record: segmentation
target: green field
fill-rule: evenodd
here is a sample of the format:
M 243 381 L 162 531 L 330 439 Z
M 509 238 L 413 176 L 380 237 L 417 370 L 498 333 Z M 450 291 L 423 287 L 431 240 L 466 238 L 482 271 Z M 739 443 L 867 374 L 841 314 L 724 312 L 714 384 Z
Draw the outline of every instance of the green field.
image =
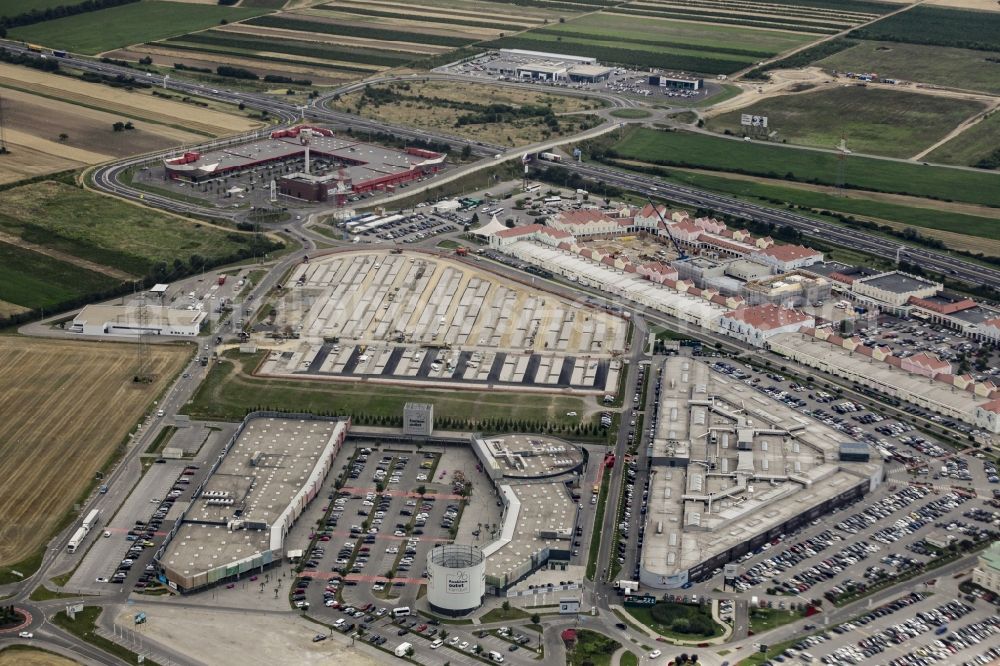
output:
M 82 3 L 85 0 L 0 0 L 0 18 L 7 17 L 11 17 L 36 10 L 43 10 L 60 6 L 70 6 Z
M 671 0 L 643 0 L 616 7 L 613 12 L 654 18 L 693 21 L 770 29 L 779 29 L 817 34 L 831 34 L 874 19 L 891 10 L 888 4 L 846 0 L 809 1 L 795 0 L 772 2 L 757 0 L 722 1 L 714 0 L 685 0 L 678 2 Z
M 160 261 L 172 267 L 176 258 L 184 264 L 195 255 L 211 260 L 238 259 L 237 254 L 249 252 L 254 237 L 179 218 L 61 183 L 46 181 L 5 190 L 2 194 L 4 205 L 0 217 L 0 231 L 17 236 L 27 241 L 48 247 L 140 277 L 149 274 Z
M 927 158 L 931 161 L 966 166 L 974 166 L 981 160 L 1000 148 L 1000 113 L 993 112 L 977 123 L 930 153 Z
M 839 157 L 833 152 L 821 152 L 774 145 L 765 145 L 687 132 L 671 132 L 641 128 L 631 131 L 608 155 L 672 166 L 682 166 L 734 172 L 837 186 Z M 905 194 L 1000 207 L 1000 175 L 853 156 L 847 160 L 844 175 L 846 187 Z
M 882 219 L 921 228 L 934 229 L 991 239 L 1000 240 L 1000 220 L 926 208 L 920 208 L 877 201 L 842 197 L 788 186 L 782 186 L 778 180 L 774 184 L 758 183 L 711 175 L 664 168 L 663 173 L 672 181 L 773 205 L 789 204 L 821 210 L 829 210 L 860 217 Z
M 640 45 L 652 50 L 667 47 L 698 49 L 711 52 L 746 54 L 752 56 L 773 55 L 804 44 L 815 39 L 814 35 L 800 35 L 781 31 L 753 30 L 736 27 L 708 25 L 675 21 L 663 21 L 604 13 L 587 15 L 564 23 L 534 30 L 531 34 L 538 33 L 562 34 L 569 38 L 618 43 L 629 49 L 628 43 Z
M 1000 94 L 1000 64 L 986 59 L 996 57 L 987 52 L 969 49 L 888 42 L 863 41 L 852 47 L 818 61 L 814 64 L 829 70 L 861 72 L 876 72 L 882 77 L 938 85 L 946 87 Z
M 848 147 L 855 152 L 909 158 L 938 141 L 963 121 L 985 109 L 984 105 L 977 102 L 881 88 L 851 86 L 814 92 L 773 97 L 745 108 L 709 119 L 706 127 L 717 132 L 729 131 L 741 135 L 740 116 L 746 113 L 769 116 L 769 130 L 776 132 L 774 140 L 813 147 L 829 149 L 837 146 L 842 137 L 846 137 Z
M 990 51 L 1000 51 L 1000 13 L 952 9 L 922 5 L 886 18 L 849 34 L 851 38 L 966 48 Z
M 286 39 L 278 40 L 271 38 L 242 35 L 221 31 L 211 30 L 198 33 L 184 35 L 167 41 L 166 46 L 173 48 L 175 42 L 193 45 L 199 48 L 206 46 L 220 48 L 225 52 L 235 54 L 254 54 L 258 52 L 278 53 L 282 54 L 389 67 L 397 66 L 413 60 L 416 56 L 412 53 L 384 50 L 368 49 L 351 46 L 337 46 L 314 42 Z
M 0 242 L 0 301 L 6 301 L 32 309 L 51 308 L 90 293 L 108 290 L 118 285 L 119 281 L 105 275 L 81 268 L 33 251 L 23 249 L 11 244 Z
M 242 418 L 248 409 L 267 407 L 286 410 L 398 418 L 405 402 L 412 401 L 415 389 L 354 382 L 301 381 L 259 378 L 248 375 L 260 357 L 243 356 L 240 365 L 242 372 L 237 372 L 234 362 L 226 360 L 215 364 L 184 411 L 193 417 L 235 421 Z M 584 412 L 585 402 L 582 398 L 548 394 L 526 394 L 498 391 L 488 392 L 420 389 L 421 399 L 435 404 L 435 420 L 450 419 L 463 422 L 495 419 L 504 419 L 569 425 L 581 422 L 579 418 L 565 416 L 568 411 Z
M 757 634 L 801 619 L 804 616 L 800 613 L 788 610 L 750 607 L 750 629 Z
M 183 34 L 217 25 L 223 20 L 232 22 L 259 15 L 268 10 L 260 8 L 240 8 L 150 0 L 11 29 L 9 37 L 84 54 L 94 54 L 124 46 Z
M 444 35 L 436 35 L 396 29 L 347 25 L 282 16 L 269 15 L 251 19 L 245 23 L 250 25 L 336 35 L 344 35 L 361 38 L 403 42 L 409 42 L 450 47 L 459 47 L 471 43 L 469 39 Z
M 604 62 L 641 66 L 649 66 L 711 74 L 733 73 L 761 59 L 801 45 L 815 38 L 811 35 L 719 25 L 711 25 L 616 14 L 599 13 L 588 15 L 559 24 L 553 24 L 492 42 L 486 45 L 501 48 L 521 48 L 593 56 Z

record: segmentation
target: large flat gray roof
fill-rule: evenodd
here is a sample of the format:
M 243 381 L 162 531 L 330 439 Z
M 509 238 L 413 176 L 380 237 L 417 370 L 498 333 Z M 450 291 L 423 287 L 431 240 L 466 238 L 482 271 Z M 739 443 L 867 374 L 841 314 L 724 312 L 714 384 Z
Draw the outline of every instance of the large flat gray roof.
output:
M 862 278 L 859 282 L 876 288 L 896 293 L 902 294 L 926 288 L 936 284 L 929 280 L 896 272 L 892 272 L 868 278 Z
M 873 463 L 840 463 L 838 455 L 844 436 L 742 383 L 711 370 L 706 364 L 688 357 L 671 357 L 666 361 L 660 398 L 659 417 L 651 451 L 650 487 L 642 561 L 643 577 L 647 580 L 678 575 L 854 487 L 877 472 L 882 462 L 876 457 Z M 687 462 L 676 467 L 665 464 L 664 457 Z
M 305 485 L 337 429 L 338 422 L 330 421 L 270 418 L 250 420 L 214 473 L 206 480 L 202 494 L 193 500 L 182 524 L 168 545 L 161 560 L 164 566 L 187 577 L 270 550 L 271 527 Z M 234 520 L 267 524 L 267 529 L 227 529 L 227 523 Z M 222 503 L 230 498 L 233 504 Z

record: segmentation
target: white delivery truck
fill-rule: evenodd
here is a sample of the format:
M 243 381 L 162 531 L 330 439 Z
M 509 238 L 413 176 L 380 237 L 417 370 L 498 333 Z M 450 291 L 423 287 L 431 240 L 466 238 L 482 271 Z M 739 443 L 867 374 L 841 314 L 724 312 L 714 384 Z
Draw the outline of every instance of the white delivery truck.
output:
M 412 648 L 412 644 L 408 642 L 403 642 L 395 648 L 394 652 L 395 656 L 399 657 L 403 657 L 407 656 L 408 651 Z

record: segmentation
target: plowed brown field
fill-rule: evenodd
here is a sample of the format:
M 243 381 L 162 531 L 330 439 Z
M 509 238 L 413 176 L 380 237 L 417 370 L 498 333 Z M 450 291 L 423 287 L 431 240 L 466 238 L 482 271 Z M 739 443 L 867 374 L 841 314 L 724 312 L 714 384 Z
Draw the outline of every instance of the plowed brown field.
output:
M 0 415 L 0 504 L 5 512 L 0 523 L 0 565 L 18 562 L 41 546 L 130 430 L 141 420 L 147 408 L 191 356 L 190 346 L 151 346 L 151 360 L 156 379 L 151 385 L 135 386 L 131 380 L 137 360 L 134 344 L 57 341 L 3 336 L 0 342 Z

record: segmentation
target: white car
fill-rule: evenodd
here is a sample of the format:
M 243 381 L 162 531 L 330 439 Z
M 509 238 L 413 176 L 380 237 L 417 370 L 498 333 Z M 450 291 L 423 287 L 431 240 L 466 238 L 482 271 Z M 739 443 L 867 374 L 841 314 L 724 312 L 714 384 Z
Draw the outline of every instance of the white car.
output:
M 103 537 L 106 538 L 110 538 L 111 536 L 111 532 L 109 531 L 104 531 L 103 533 Z
M 458 636 L 453 636 L 449 641 L 449 645 L 453 645 L 451 646 L 457 645 L 460 639 Z
M 33 632 L 23 631 L 19 633 L 19 638 L 29 639 L 33 638 Z
M 436 639 L 429 645 L 430 649 L 437 649 L 443 645 L 444 641 L 441 639 Z
M 649 653 L 648 658 L 651 659 L 655 659 L 659 657 L 662 653 L 661 651 L 657 649 Z
M 463 641 L 459 644 L 458 648 L 464 651 L 465 650 L 469 647 L 469 643 L 467 641 Z

